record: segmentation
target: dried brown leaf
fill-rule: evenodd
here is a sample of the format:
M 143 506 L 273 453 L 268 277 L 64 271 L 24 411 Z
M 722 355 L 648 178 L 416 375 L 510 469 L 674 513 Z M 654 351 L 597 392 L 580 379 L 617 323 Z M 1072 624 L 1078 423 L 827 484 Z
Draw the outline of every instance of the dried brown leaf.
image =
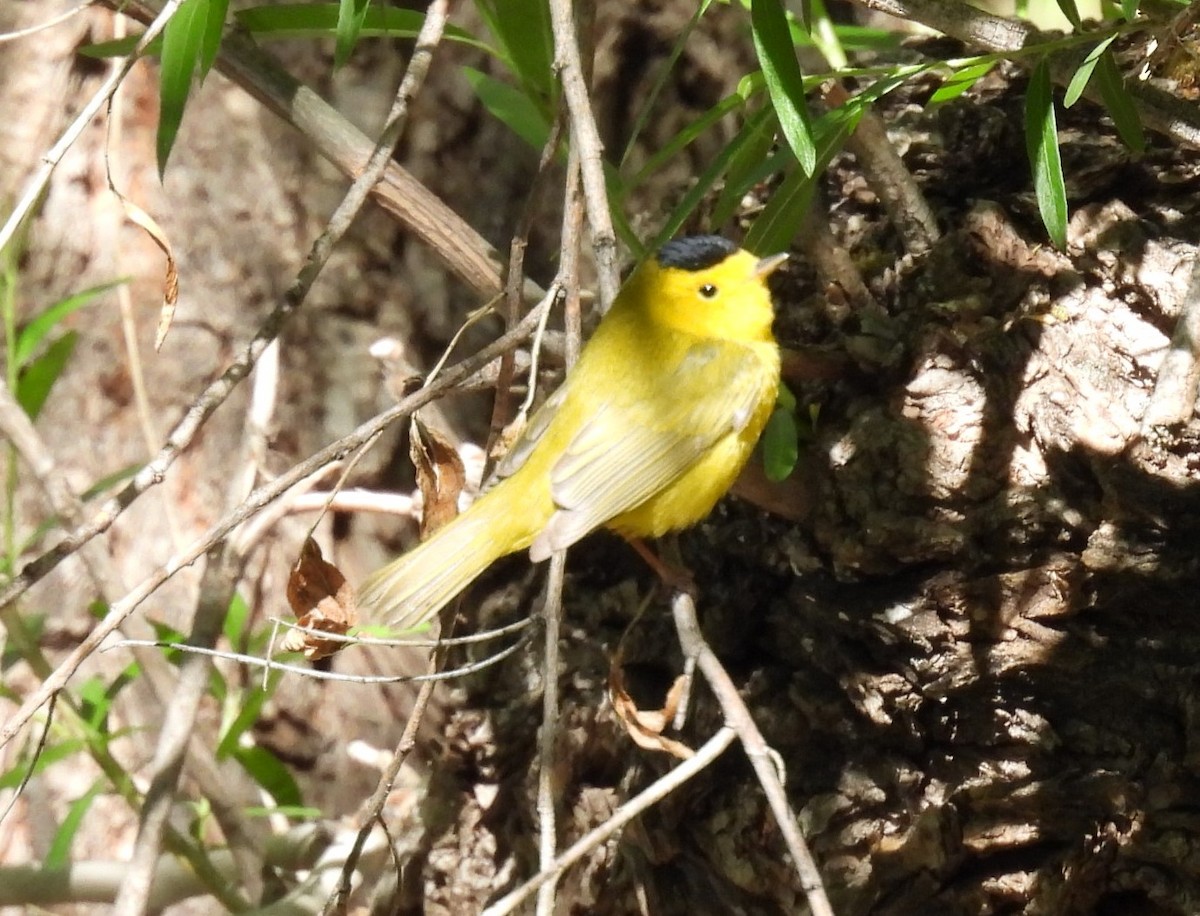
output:
M 458 514 L 458 499 L 466 484 L 465 470 L 462 460 L 453 444 L 442 434 L 430 428 L 414 417 L 410 427 L 410 454 L 415 468 L 417 484 L 424 498 L 424 511 L 420 526 L 420 536 L 423 540 Z
M 668 692 L 662 709 L 641 710 L 625 688 L 621 657 L 619 652 L 610 666 L 609 683 L 609 697 L 618 718 L 634 742 L 644 749 L 668 753 L 679 759 L 688 759 L 694 755 L 694 751 L 686 745 L 662 734 L 675 718 L 675 714 L 686 687 L 686 678 L 682 675 L 676 678 Z
M 121 202 L 127 219 L 145 231 L 163 252 L 167 260 L 166 274 L 164 279 L 163 300 L 155 341 L 155 351 L 160 350 L 174 318 L 178 299 L 179 285 L 179 278 L 177 265 L 172 248 L 165 232 L 153 218 L 142 208 L 113 189 Z
M 324 560 L 319 546 L 312 538 L 308 538 L 297 561 L 292 568 L 287 587 L 287 597 L 299 626 L 343 636 L 358 621 L 355 592 L 338 568 Z M 348 644 L 342 641 L 322 639 L 317 635 L 291 629 L 281 643 L 282 651 L 301 651 L 309 660 L 316 660 L 333 654 Z

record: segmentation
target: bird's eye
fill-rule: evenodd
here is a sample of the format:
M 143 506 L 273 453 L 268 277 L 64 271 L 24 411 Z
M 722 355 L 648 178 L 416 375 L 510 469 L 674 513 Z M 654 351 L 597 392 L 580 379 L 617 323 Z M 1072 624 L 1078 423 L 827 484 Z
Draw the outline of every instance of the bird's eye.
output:
M 702 297 L 706 299 L 712 299 L 716 296 L 718 291 L 716 286 L 712 284 L 704 284 L 699 288 L 699 292 Z

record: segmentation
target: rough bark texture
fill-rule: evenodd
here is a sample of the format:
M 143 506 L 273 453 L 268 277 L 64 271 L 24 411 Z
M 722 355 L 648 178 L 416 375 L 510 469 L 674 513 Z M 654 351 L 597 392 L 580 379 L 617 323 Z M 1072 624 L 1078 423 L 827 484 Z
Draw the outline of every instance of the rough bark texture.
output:
M 1193 277 L 1200 229 L 1200 174 L 1195 155 L 1157 143 L 1135 162 L 1086 102 L 1066 115 L 1063 136 L 1074 213 L 1067 254 L 1046 247 L 1029 184 L 1021 124 L 1021 76 L 1001 69 L 960 101 L 926 112 L 930 82 L 887 96 L 880 111 L 947 231 L 928 256 L 905 258 L 852 159 L 837 159 L 824 184 L 833 231 L 852 253 L 884 313 L 857 317 L 801 263 L 779 290 L 781 341 L 850 356 L 842 377 L 797 389 L 799 402 L 821 408 L 800 472 L 812 509 L 802 523 L 787 523 L 732 499 L 683 540 L 706 631 L 786 765 L 788 792 L 803 819 L 838 914 L 1188 914 L 1200 911 L 1200 681 L 1200 624 L 1193 608 L 1200 580 L 1200 421 L 1143 429 L 1152 390 Z M 151 171 L 152 85 L 130 84 L 130 184 L 179 244 L 185 294 L 175 335 L 150 371 L 156 417 L 173 417 L 284 285 L 341 184 L 238 92 L 214 77 L 195 98 L 161 198 Z M 442 734 L 424 739 L 420 764 L 394 798 L 392 829 L 412 857 L 397 898 L 413 912 L 468 914 L 537 869 L 532 776 L 541 703 L 537 653 L 528 652 L 441 693 Z M 735 751 L 571 871 L 561 883 L 560 913 L 799 913 L 804 899 L 745 760 Z M 457 328 L 464 303 L 433 260 L 374 213 L 365 219 L 284 341 L 283 400 L 268 466 L 304 456 L 386 402 L 364 350 L 385 329 L 423 357 Z M 605 820 L 615 806 L 670 765 L 629 742 L 604 698 L 609 662 L 652 579 L 623 544 L 600 535 L 572 552 L 566 607 L 559 779 L 561 846 Z M 404 163 L 503 248 L 536 158 L 481 113 L 448 65 L 415 112 Z M 304 781 L 307 800 L 334 817 L 355 811 L 375 776 L 345 755 L 356 738 L 386 748 L 397 738 L 408 692 L 306 683 L 281 691 L 256 732 Z M 95 204 L 103 187 L 99 130 L 61 168 L 22 267 L 29 309 L 99 280 L 135 271 L 138 301 L 157 302 L 155 250 Z M 142 456 L 115 311 L 95 309 L 76 318 L 84 343 L 39 426 L 80 488 Z M 108 541 L 132 583 L 167 555 L 172 538 L 202 530 L 228 498 L 244 405 L 227 406 L 161 492 L 144 498 Z M 633 126 L 628 120 L 691 10 L 644 4 L 615 11 L 603 5 L 596 80 L 602 129 L 615 149 Z M 750 60 L 737 11 L 723 10 L 693 38 L 648 138 L 636 159 L 729 91 Z M 652 706 L 682 665 L 661 599 L 626 638 L 627 676 Z M 52 770 L 34 787 L 24 826 L 2 848 L 9 861 L 45 855 L 37 820 L 60 816 L 93 776 Z M 521 557 L 501 564 L 473 590 L 471 621 L 487 625 L 528 612 L 538 583 Z M 63 67 L 76 33 L 55 54 L 54 76 L 7 81 L 35 64 L 5 66 L 5 107 L 43 111 L 95 76 Z M 69 567 L 33 599 L 66 608 L 47 628 L 49 648 L 87 625 L 78 571 Z M 716 137 L 647 190 L 634 224 L 652 223 L 711 156 Z M 277 609 L 285 569 L 307 522 L 289 522 L 248 592 Z M 347 108 L 378 107 L 379 73 L 397 62 L 380 50 L 379 70 L 345 71 L 328 91 Z M 357 518 L 334 525 L 347 571 L 370 569 L 389 547 L 360 548 L 380 523 Z M 135 826 L 116 805 L 110 820 L 81 835 L 79 855 L 119 854 Z M 14 173 L 27 171 L 54 128 L 3 145 Z M 703 689 L 682 739 L 698 745 L 720 722 Z M 391 656 L 344 653 L 334 664 L 394 672 Z M 359 474 L 372 484 L 393 480 L 380 457 Z M 31 524 L 45 513 L 32 487 L 21 504 Z M 41 119 L 0 118 L 9 127 L 61 122 L 57 108 Z M 543 228 L 533 268 L 550 260 L 552 230 Z M 156 616 L 189 606 L 185 597 L 147 606 Z M 457 430 L 480 432 L 483 414 L 463 412 Z M 5 681 L 24 691 L 31 677 L 20 668 Z M 149 746 L 130 746 L 130 763 L 145 759 Z M 138 323 L 145 347 L 154 318 Z

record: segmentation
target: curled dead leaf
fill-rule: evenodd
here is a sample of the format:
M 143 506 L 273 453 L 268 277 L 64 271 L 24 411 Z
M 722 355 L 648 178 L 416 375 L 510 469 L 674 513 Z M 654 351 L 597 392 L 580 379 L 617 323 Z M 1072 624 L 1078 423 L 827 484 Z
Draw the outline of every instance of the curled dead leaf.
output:
M 429 427 L 414 416 L 410 426 L 410 455 L 414 465 L 417 484 L 425 502 L 420 527 L 420 536 L 423 540 L 458 514 L 458 499 L 466 484 L 465 468 L 456 448 L 444 435 Z
M 300 627 L 343 635 L 358 622 L 355 592 L 338 568 L 324 559 L 319 546 L 311 537 L 306 540 L 299 557 L 291 570 L 287 587 L 287 598 Z M 281 643 L 282 650 L 301 652 L 310 660 L 316 660 L 334 654 L 348 644 L 342 641 L 324 639 L 312 633 L 290 630 Z
M 179 285 L 178 267 L 168 238 L 164 230 L 146 211 L 113 188 L 121 202 L 127 219 L 147 233 L 163 252 L 167 262 L 163 290 L 163 300 L 155 340 L 155 351 L 160 350 L 174 318 L 178 299 Z
M 687 683 L 685 676 L 677 677 L 668 691 L 662 709 L 641 710 L 625 687 L 621 653 L 619 651 L 611 663 L 608 684 L 610 701 L 620 721 L 634 742 L 644 749 L 668 753 L 679 759 L 688 759 L 694 755 L 694 751 L 686 745 L 662 734 L 673 721 Z

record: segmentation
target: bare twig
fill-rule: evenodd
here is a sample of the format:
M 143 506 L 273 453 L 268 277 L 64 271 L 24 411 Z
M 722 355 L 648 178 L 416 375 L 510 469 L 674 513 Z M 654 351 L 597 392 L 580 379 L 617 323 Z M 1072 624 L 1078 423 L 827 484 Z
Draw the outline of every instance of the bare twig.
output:
M 603 166 L 603 147 L 590 104 L 570 0 L 550 0 L 550 12 L 555 44 L 555 59 L 571 118 L 572 137 L 579 145 L 580 164 L 589 223 L 596 260 L 600 312 L 606 313 L 617 294 L 619 283 L 616 255 L 616 239 L 610 213 Z
M 63 23 L 89 8 L 92 4 L 92 0 L 85 0 L 81 3 L 61 13 L 35 25 L 26 28 L 0 33 L 0 43 L 5 43 L 28 37 Z
M 558 796 L 555 773 L 555 757 L 558 741 L 559 702 L 558 685 L 560 623 L 566 556 L 566 551 L 556 551 L 551 557 L 543 616 L 545 628 L 543 663 L 543 716 L 539 739 L 537 790 L 537 806 L 539 837 L 539 864 L 542 872 L 552 868 L 557 847 L 556 801 Z M 555 908 L 555 881 L 549 880 L 538 889 L 537 916 L 553 916 Z
M 698 749 L 692 757 L 681 763 L 617 809 L 604 823 L 579 839 L 554 860 L 549 868 L 545 868 L 525 883 L 484 910 L 482 916 L 503 916 L 515 912 L 517 908 L 545 883 L 556 879 L 566 870 L 623 828 L 636 817 L 653 806 L 715 761 L 737 738 L 733 728 L 723 727 Z
M 384 806 L 405 760 L 415 744 L 418 729 L 432 695 L 437 680 L 430 676 L 422 685 L 414 702 L 413 708 L 387 768 L 381 777 L 373 794 L 363 807 L 359 817 L 360 827 L 352 847 L 343 866 L 338 886 L 329 896 L 322 911 L 327 916 L 344 908 L 351 889 L 351 878 L 374 825 L 382 822 L 382 814 Z M 436 675 L 444 659 L 444 649 L 439 649 L 429 661 L 429 674 Z
M 705 641 L 696 618 L 694 603 L 690 595 L 677 591 L 672 602 L 672 609 L 682 648 L 686 656 L 694 657 L 699 668 L 716 696 L 728 723 L 737 734 L 763 789 L 799 876 L 812 913 L 816 916 L 834 916 L 825 892 L 818 868 L 799 829 L 796 817 L 789 805 L 775 761 L 776 755 L 768 746 L 734 684 L 718 658 Z
M 909 254 L 920 254 L 929 250 L 941 234 L 933 211 L 917 183 L 889 139 L 882 118 L 872 110 L 867 109 L 863 113 L 855 130 L 846 141 L 846 148 L 853 153 L 869 185 L 881 201 Z M 834 82 L 827 85 L 824 98 L 831 107 L 838 107 L 849 101 L 850 96 L 840 84 Z

